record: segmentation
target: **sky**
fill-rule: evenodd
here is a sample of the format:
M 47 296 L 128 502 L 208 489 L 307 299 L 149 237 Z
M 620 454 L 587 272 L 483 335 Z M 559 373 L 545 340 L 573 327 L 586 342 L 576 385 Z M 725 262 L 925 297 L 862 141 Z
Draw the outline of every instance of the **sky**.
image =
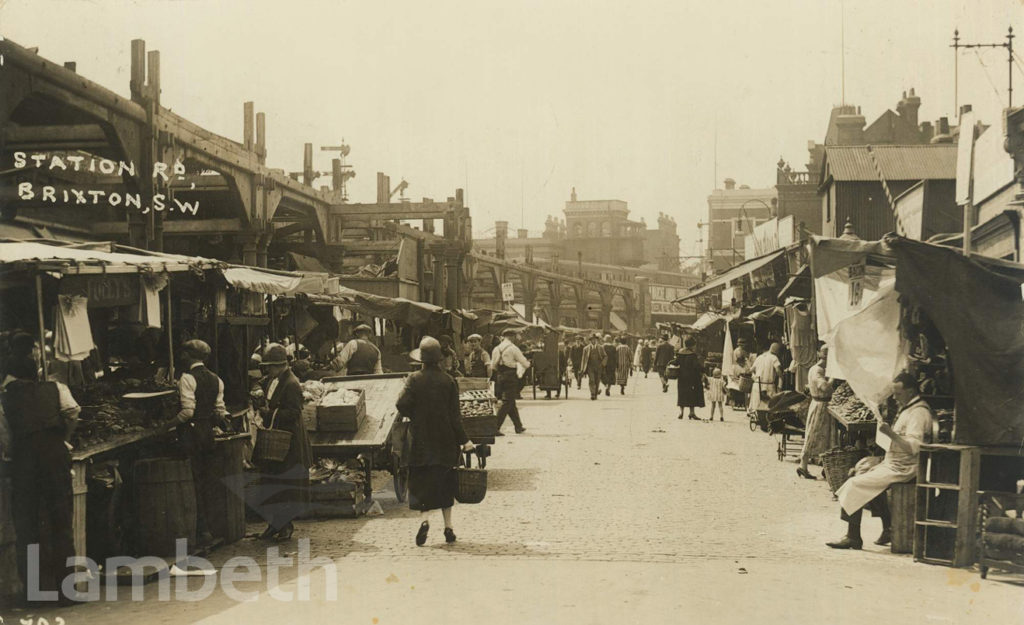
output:
M 808 0 L 773 2 L 726 0 L 623 0 L 423 1 L 0 0 L 0 34 L 54 62 L 76 61 L 78 74 L 128 96 L 131 39 L 141 38 L 161 53 L 162 105 L 210 130 L 241 142 L 244 100 L 267 114 L 268 166 L 301 171 L 303 142 L 314 143 L 314 167 L 329 172 L 332 154 L 318 149 L 344 141 L 352 147 L 348 160 L 358 174 L 349 187 L 351 202 L 374 202 L 378 170 L 409 183 L 407 197 L 443 199 L 464 187 L 477 236 L 492 236 L 495 219 L 539 233 L 547 215 L 559 215 L 574 186 L 581 200 L 614 199 L 628 201 L 632 218 L 654 224 L 660 211 L 678 221 L 682 255 L 695 253 L 699 221 L 707 216 L 706 196 L 727 177 L 756 188 L 773 185 L 780 156 L 803 170 L 809 140 L 822 141 L 831 107 L 843 101 L 842 44 L 845 29 L 845 103 L 859 105 L 869 124 L 912 87 L 922 99 L 921 121 L 955 116 L 951 40 L 956 27 L 965 42 L 1003 42 L 1009 25 L 1024 35 L 1024 0 Z M 1006 51 L 960 52 L 960 104 L 970 103 L 985 123 L 999 124 L 1006 101 Z M 1024 73 L 1016 68 L 1017 104 L 1024 103 Z

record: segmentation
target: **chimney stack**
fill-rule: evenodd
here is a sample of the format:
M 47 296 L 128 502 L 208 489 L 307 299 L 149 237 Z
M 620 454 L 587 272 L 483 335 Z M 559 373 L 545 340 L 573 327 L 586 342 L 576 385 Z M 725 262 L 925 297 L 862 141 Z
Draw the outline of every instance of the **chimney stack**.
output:
M 724 181 L 725 190 L 734 190 L 736 185 L 735 179 L 730 178 L 726 178 Z
M 921 104 L 921 98 L 916 96 L 914 88 L 910 88 L 909 93 L 904 92 L 903 97 L 897 105 L 897 113 L 912 125 L 918 126 L 919 112 Z
M 528 229 L 523 228 L 519 228 L 518 230 L 517 228 L 517 237 L 520 239 L 527 239 L 528 237 Z
M 858 108 L 854 109 L 850 107 L 854 112 L 841 114 L 836 117 L 837 139 L 837 145 L 864 145 L 863 133 L 866 121 Z
M 934 135 L 930 141 L 932 144 L 945 143 L 952 143 L 952 138 L 950 131 L 948 117 L 941 117 L 936 121 Z
M 934 130 L 933 126 L 931 122 L 925 121 L 920 124 L 919 128 L 923 142 L 928 143 L 930 142 L 934 134 Z

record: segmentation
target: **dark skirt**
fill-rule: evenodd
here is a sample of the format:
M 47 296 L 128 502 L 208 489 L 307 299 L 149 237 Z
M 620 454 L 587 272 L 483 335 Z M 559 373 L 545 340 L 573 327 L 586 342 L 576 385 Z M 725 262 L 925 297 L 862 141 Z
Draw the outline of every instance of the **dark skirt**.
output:
M 452 468 L 438 465 L 414 466 L 409 468 L 409 505 L 410 509 L 422 511 L 453 507 L 456 488 L 456 473 Z

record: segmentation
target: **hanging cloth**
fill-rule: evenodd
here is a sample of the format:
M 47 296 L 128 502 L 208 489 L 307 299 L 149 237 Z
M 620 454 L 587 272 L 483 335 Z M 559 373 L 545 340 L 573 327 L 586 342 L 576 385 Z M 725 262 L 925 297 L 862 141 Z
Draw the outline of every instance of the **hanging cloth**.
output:
M 805 303 L 798 303 L 785 306 L 786 320 L 795 373 L 795 389 L 802 389 L 807 385 L 809 368 L 814 365 L 817 360 L 817 336 L 812 324 L 813 319 L 809 305 Z
M 93 342 L 91 329 L 87 309 L 88 298 L 80 295 L 58 295 L 58 302 L 55 308 L 54 321 L 55 326 L 54 339 L 54 353 L 57 359 L 63 361 L 77 361 L 84 360 L 95 346 Z

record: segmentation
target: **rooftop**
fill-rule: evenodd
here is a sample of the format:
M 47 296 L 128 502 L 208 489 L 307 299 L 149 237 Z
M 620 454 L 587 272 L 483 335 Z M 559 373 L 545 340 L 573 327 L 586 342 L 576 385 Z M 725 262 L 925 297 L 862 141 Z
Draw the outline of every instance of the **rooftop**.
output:
M 880 175 L 888 180 L 956 179 L 957 146 L 953 144 L 928 144 L 921 145 L 841 146 L 826 146 L 823 162 L 823 180 L 831 178 L 837 181 L 877 181 Z

